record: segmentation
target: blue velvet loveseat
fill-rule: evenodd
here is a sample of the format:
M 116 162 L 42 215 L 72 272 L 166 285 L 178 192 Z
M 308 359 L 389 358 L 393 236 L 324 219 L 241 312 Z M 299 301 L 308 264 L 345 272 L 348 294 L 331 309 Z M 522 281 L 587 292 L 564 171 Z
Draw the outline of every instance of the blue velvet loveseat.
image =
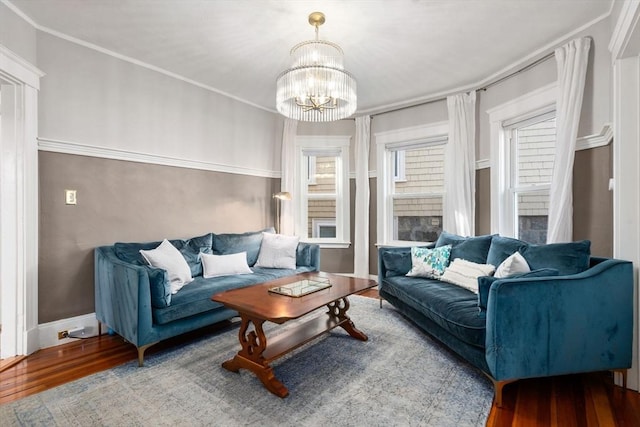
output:
M 139 365 L 143 366 L 145 350 L 160 341 L 234 317 L 237 313 L 210 299 L 212 295 L 227 290 L 261 283 L 278 278 L 311 271 L 318 271 L 320 262 L 320 246 L 300 242 L 296 248 L 296 269 L 270 268 L 255 267 L 261 248 L 263 231 L 274 233 L 272 229 L 240 234 L 208 234 L 184 240 L 170 240 L 171 244 L 183 255 L 192 273 L 193 281 L 172 295 L 167 271 L 148 266 L 139 250 L 150 250 L 159 246 L 161 242 L 131 243 L 117 243 L 95 249 L 95 306 L 98 321 L 137 347 Z M 247 252 L 247 263 L 253 273 L 204 278 L 199 254 L 204 253 L 217 255 L 236 254 L 242 252 Z
M 545 245 L 530 245 L 522 241 L 496 235 L 465 238 L 443 232 L 436 243 L 426 248 L 439 248 L 450 245 L 450 262 L 457 258 L 481 264 L 499 265 L 517 251 L 527 262 L 532 272 L 499 279 L 483 276 L 477 279 L 477 293 L 466 288 L 435 278 L 405 276 L 412 268 L 412 248 L 384 247 L 379 249 L 379 295 L 405 316 L 489 377 L 494 385 L 496 404 L 502 406 L 502 387 L 519 379 L 608 370 L 621 371 L 626 383 L 626 369 L 631 368 L 632 354 L 633 307 L 633 274 L 631 262 L 590 256 L 590 241 Z

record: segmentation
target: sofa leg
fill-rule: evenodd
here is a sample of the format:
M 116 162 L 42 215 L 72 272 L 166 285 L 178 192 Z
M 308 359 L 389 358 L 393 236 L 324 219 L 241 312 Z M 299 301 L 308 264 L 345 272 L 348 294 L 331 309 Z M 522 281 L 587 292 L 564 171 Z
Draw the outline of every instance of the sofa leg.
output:
M 380 308 L 382 308 L 382 304 L 383 300 L 380 296 L 379 298 L 379 302 Z
M 154 342 L 137 348 L 138 352 L 138 367 L 142 367 L 144 363 L 144 352 L 150 347 L 158 343 Z
M 503 390 L 504 386 L 510 383 L 517 381 L 518 380 L 511 380 L 497 381 L 493 379 L 491 379 L 492 382 L 494 386 L 494 397 L 495 403 L 498 408 L 502 408 L 503 406 Z
M 615 383 L 615 373 L 619 373 L 621 375 L 622 381 L 622 386 L 623 390 L 626 390 L 627 386 L 627 369 L 615 369 L 613 370 L 614 376 L 614 385 Z

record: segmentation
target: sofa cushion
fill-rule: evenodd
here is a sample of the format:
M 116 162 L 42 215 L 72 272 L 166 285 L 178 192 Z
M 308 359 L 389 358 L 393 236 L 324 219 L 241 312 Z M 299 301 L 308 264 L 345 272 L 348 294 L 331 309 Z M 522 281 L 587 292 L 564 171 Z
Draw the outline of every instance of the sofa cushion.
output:
M 256 263 L 258 257 L 263 236 L 263 232 L 275 233 L 274 227 L 263 230 L 238 234 L 229 233 L 225 234 L 213 234 L 213 240 L 212 249 L 214 254 L 218 255 L 231 254 L 241 252 L 247 252 L 247 262 L 250 267 Z
M 412 269 L 405 275 L 413 277 L 419 277 L 440 278 L 449 264 L 451 249 L 451 245 L 446 245 L 436 248 L 429 248 L 411 247 L 411 255 Z
M 503 278 L 508 277 L 514 274 L 521 273 L 525 273 L 530 271 L 530 268 L 527 262 L 522 255 L 518 252 L 514 252 L 511 256 L 507 257 L 503 262 L 498 265 L 494 273 L 494 277 L 499 278 Z
M 444 246 L 449 244 L 452 245 L 451 256 L 451 260 L 458 258 L 477 263 L 483 264 L 487 263 L 487 257 L 492 240 L 493 235 L 488 235 L 473 237 L 465 237 L 456 235 L 443 231 L 440 235 L 436 243 L 436 247 Z
M 267 233 L 263 233 L 263 235 L 258 258 L 255 264 L 256 267 L 267 268 L 275 268 L 296 269 L 296 252 L 299 241 L 299 236 L 288 236 L 280 234 Z
M 458 258 L 454 260 L 451 264 L 445 271 L 440 280 L 457 285 L 476 293 L 478 292 L 478 277 L 490 275 L 494 272 L 495 268 L 493 265 L 476 263 Z
M 590 240 L 577 241 L 578 242 L 548 244 L 544 245 L 528 245 L 520 250 L 532 270 L 543 268 L 554 268 L 558 270 L 560 276 L 576 274 L 584 271 L 589 268 L 590 251 Z
M 154 267 L 163 269 L 167 271 L 171 286 L 171 293 L 173 294 L 180 290 L 185 285 L 189 283 L 193 280 L 189 266 L 180 251 L 173 246 L 166 238 L 157 248 L 149 250 L 141 250 L 140 253 L 149 265 Z
M 480 310 L 486 310 L 487 306 L 490 287 L 496 281 L 502 279 L 492 276 L 482 276 L 478 278 L 478 306 Z M 542 277 L 548 277 L 559 276 L 559 270 L 551 268 L 543 268 L 527 272 L 513 274 L 506 278 L 511 279 L 521 278 Z
M 495 235 L 492 239 L 487 257 L 487 263 L 497 267 L 506 259 L 514 253 L 527 246 L 528 246 L 528 243 L 517 239 Z
M 200 252 L 207 253 L 211 253 L 212 242 L 213 236 L 211 232 L 202 236 L 195 237 L 188 239 L 179 239 L 169 240 L 170 243 L 180 251 L 190 267 L 191 273 L 194 277 L 202 274 L 202 269 L 199 256 Z M 114 244 L 114 251 L 117 257 L 126 262 L 136 265 L 147 265 L 139 250 L 150 250 L 159 246 L 161 242 L 156 240 L 156 242 L 132 243 L 126 243 L 118 242 Z
M 202 274 L 202 266 L 200 257 L 200 253 L 212 254 L 212 247 L 213 233 L 207 233 L 207 234 L 184 240 L 174 240 L 170 242 L 178 248 L 185 258 L 190 267 L 193 278 Z
M 220 308 L 222 304 L 211 300 L 211 296 L 224 291 L 259 284 L 271 280 L 312 270 L 312 267 L 302 267 L 295 270 L 283 269 L 253 269 L 253 274 L 225 276 L 210 278 L 198 277 L 191 283 L 172 296 L 171 305 L 167 307 L 153 309 L 154 322 L 158 324 L 164 324 L 215 309 Z
M 201 254 L 201 257 L 203 269 L 203 277 L 206 278 L 239 274 L 253 274 L 252 270 L 247 266 L 246 252 L 239 252 L 241 253 L 223 255 L 205 254 Z
M 395 276 L 384 279 L 384 290 L 395 297 L 401 300 L 412 308 L 419 311 L 444 329 L 468 344 L 483 348 L 485 347 L 485 329 L 486 315 L 478 310 L 478 300 L 475 294 L 461 287 L 434 279 L 400 276 Z
M 385 277 L 404 276 L 412 269 L 412 258 L 410 249 L 406 248 L 386 248 L 382 253 L 382 261 L 386 270 Z

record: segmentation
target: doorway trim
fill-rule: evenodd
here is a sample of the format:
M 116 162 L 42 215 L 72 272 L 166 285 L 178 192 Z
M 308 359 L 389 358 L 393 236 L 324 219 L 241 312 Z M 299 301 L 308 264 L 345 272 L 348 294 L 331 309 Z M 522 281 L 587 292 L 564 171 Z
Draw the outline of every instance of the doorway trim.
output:
M 2 120 L 0 143 L 0 293 L 2 331 L 0 335 L 0 358 L 29 354 L 37 350 L 39 345 L 38 328 L 38 157 L 37 136 L 38 98 L 39 82 L 44 73 L 0 43 L 0 88 Z

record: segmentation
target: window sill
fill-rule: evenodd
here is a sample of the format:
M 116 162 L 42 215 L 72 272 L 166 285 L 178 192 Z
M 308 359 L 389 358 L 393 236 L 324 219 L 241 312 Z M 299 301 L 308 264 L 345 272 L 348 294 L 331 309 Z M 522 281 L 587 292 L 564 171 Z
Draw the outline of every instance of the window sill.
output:
M 401 247 L 422 246 L 427 246 L 432 244 L 436 242 L 429 242 L 407 241 L 392 241 L 394 242 L 382 243 L 375 243 L 375 246 L 379 248 L 382 247 Z
M 327 248 L 328 249 L 346 249 L 350 247 L 351 243 L 352 242 L 326 242 L 318 240 L 305 240 L 304 242 L 306 243 L 317 244 L 323 249 Z

